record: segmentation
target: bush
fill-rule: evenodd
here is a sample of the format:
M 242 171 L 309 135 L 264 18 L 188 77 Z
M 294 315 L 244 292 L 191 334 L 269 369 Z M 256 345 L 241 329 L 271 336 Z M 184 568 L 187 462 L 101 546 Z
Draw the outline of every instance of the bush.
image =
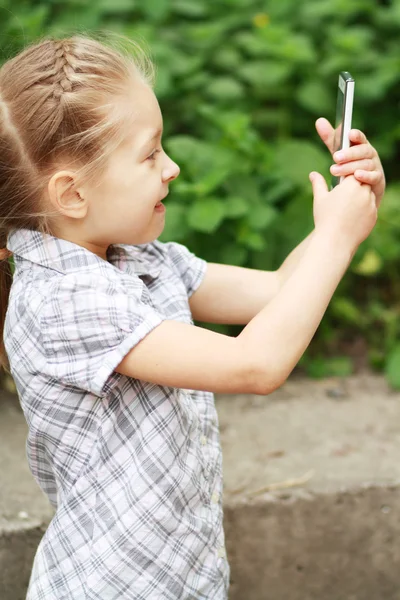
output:
M 400 0 L 320 0 L 267 2 L 259 0 L 152 0 L 115 0 L 87 3 L 77 0 L 2 2 L 0 29 L 4 61 L 26 42 L 46 34 L 109 29 L 146 43 L 158 68 L 156 91 L 164 114 L 166 148 L 181 165 L 181 176 L 174 185 L 168 203 L 167 226 L 162 238 L 178 240 L 208 260 L 265 269 L 276 269 L 288 253 L 312 228 L 311 187 L 308 180 L 309 170 L 319 170 L 328 178 L 331 158 L 313 129 L 317 116 L 334 117 L 338 71 L 350 70 L 357 80 L 354 126 L 363 129 L 382 156 L 389 187 L 376 230 L 360 248 L 352 266 L 337 291 L 322 324 L 302 363 L 313 376 L 351 372 L 351 360 L 339 356 L 360 336 L 368 342 L 368 361 L 374 367 L 386 370 L 391 382 L 400 385 L 399 302 L 400 215 L 397 206 L 400 190 L 397 162 L 399 155 L 400 122 L 399 118 L 400 62 L 398 43 L 400 28 Z

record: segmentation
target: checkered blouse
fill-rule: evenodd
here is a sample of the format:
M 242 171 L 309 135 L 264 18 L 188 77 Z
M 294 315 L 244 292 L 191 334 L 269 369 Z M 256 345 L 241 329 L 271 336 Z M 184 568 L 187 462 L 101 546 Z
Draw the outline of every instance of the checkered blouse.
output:
M 156 242 L 140 246 L 117 245 L 110 247 L 107 261 L 73 243 L 26 229 L 10 234 L 7 246 L 14 254 L 15 270 L 5 328 L 5 344 L 20 400 L 28 425 L 27 454 L 32 474 L 55 508 L 54 516 L 38 548 L 34 562 L 27 600 L 174 600 L 193 599 L 221 600 L 227 597 L 229 568 L 226 560 L 222 522 L 222 468 L 217 416 L 212 393 L 159 386 L 125 376 L 113 371 L 130 349 L 165 319 L 192 323 L 188 299 L 203 280 L 207 264 L 178 244 Z

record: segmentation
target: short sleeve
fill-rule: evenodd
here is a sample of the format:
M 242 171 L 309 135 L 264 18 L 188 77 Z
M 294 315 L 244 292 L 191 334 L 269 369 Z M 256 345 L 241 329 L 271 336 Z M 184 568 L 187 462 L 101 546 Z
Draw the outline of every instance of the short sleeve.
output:
M 189 251 L 185 246 L 175 242 L 170 242 L 164 244 L 166 250 L 173 267 L 178 273 L 185 286 L 189 298 L 198 288 L 204 279 L 207 268 L 207 262 Z
M 46 369 L 49 376 L 53 377 L 67 385 L 71 385 L 101 396 L 110 390 L 119 377 L 114 371 L 126 354 L 150 332 L 161 323 L 164 318 L 146 301 L 143 282 L 137 277 L 130 277 L 128 285 L 108 281 L 103 276 L 64 275 L 50 291 L 49 296 L 43 307 L 41 317 L 41 327 L 44 349 L 47 360 Z

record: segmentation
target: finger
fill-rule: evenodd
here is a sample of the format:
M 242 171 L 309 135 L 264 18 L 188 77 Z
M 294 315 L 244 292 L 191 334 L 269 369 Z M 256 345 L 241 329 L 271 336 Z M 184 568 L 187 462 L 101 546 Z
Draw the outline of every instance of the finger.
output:
M 314 197 L 320 197 L 328 192 L 328 187 L 326 182 L 323 176 L 319 173 L 315 172 L 311 172 L 309 176 L 312 185 L 313 193 Z
M 315 124 L 316 129 L 321 139 L 327 147 L 332 154 L 333 152 L 334 136 L 335 132 L 332 126 L 327 119 L 323 118 L 318 118 Z
M 377 154 L 375 148 L 369 144 L 361 144 L 359 145 L 353 146 L 347 149 L 338 151 L 334 153 L 333 158 L 337 163 L 343 163 L 361 159 L 374 158 Z
M 372 186 L 376 186 L 380 181 L 382 177 L 382 173 L 379 171 L 372 171 L 357 169 L 354 173 L 355 178 L 360 182 L 368 184 Z
M 342 164 L 336 164 L 331 166 L 330 169 L 331 174 L 335 176 L 346 176 L 352 174 L 354 174 L 356 170 L 367 171 L 371 172 L 376 171 L 376 167 L 375 162 L 371 159 L 366 159 L 364 160 L 354 161 Z
M 367 144 L 368 142 L 366 135 L 361 131 L 357 129 L 352 129 L 349 134 L 349 138 L 352 143 L 355 144 Z

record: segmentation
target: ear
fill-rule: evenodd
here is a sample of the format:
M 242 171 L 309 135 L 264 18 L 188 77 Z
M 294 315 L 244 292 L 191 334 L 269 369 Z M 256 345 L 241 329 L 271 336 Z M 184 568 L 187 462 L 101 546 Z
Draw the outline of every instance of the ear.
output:
M 81 219 L 85 217 L 88 211 L 88 203 L 83 195 L 82 190 L 78 190 L 75 185 L 75 174 L 71 171 L 59 171 L 52 176 L 48 184 L 48 189 L 49 199 L 56 211 L 70 218 Z

